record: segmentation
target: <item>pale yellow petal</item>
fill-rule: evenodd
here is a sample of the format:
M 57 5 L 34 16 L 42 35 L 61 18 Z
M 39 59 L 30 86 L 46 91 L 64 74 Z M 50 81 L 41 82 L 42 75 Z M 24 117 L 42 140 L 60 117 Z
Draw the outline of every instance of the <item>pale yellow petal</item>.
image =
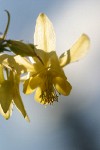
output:
M 33 90 L 39 86 L 40 86 L 43 81 L 42 80 L 42 79 L 37 76 L 33 77 L 32 78 L 30 81 L 30 86 Z
M 26 94 L 30 94 L 31 93 L 41 84 L 42 80 L 42 79 L 37 76 L 32 77 L 34 76 L 31 77 L 24 82 L 23 88 L 23 92 Z
M 0 65 L 0 85 L 3 81 L 4 82 L 5 79 L 4 78 L 3 67 L 4 66 Z
M 61 77 L 66 78 L 63 70 L 60 66 L 59 61 L 57 55 L 55 51 L 53 51 L 49 53 L 47 59 L 48 59 L 47 63 L 47 67 L 48 65 L 51 69 L 53 76 L 55 74 L 57 76 L 63 76 Z
M 0 85 L 0 103 L 2 108 L 5 114 L 7 112 L 9 108 L 13 98 L 12 91 L 13 88 L 11 82 L 6 80 L 1 84 Z
M 42 90 L 39 86 L 36 90 L 35 95 L 34 97 L 36 101 L 42 104 L 44 104 L 42 100 L 41 102 L 41 97 L 40 97 L 42 93 Z
M 12 114 L 13 104 L 14 103 L 11 103 L 9 108 L 7 112 L 5 114 L 1 106 L 0 104 L 0 112 L 2 116 L 6 119 L 9 119 Z
M 32 70 L 33 68 L 32 64 L 26 59 L 25 58 L 20 56 L 21 55 L 12 56 L 7 54 L 3 54 L 1 55 L 0 56 L 0 64 L 3 64 L 5 67 L 10 69 L 11 70 L 16 70 L 18 74 L 19 72 L 19 75 L 22 71 L 22 73 L 25 72 Z
M 19 91 L 19 83 L 18 82 L 19 78 L 17 78 L 17 75 L 16 75 L 14 83 L 13 92 L 13 100 L 15 104 L 18 109 L 22 114 L 24 117 L 25 119 L 26 117 L 27 121 L 29 121 L 28 116 L 22 101 Z
M 86 55 L 89 49 L 90 42 L 89 38 L 86 34 L 82 34 L 80 38 L 79 37 L 78 41 L 70 48 L 71 49 L 61 55 L 59 59 L 60 65 L 62 67 L 63 67 L 70 63 L 77 61 Z
M 17 108 L 22 114 L 24 118 L 28 121 L 29 121 L 29 118 L 26 111 L 21 98 L 20 93 L 19 95 L 18 91 L 14 97 L 14 102 Z
M 20 56 L 21 55 L 18 55 L 14 57 L 15 63 L 14 61 L 14 66 L 17 70 L 21 71 L 20 70 L 23 72 L 33 72 L 34 71 L 34 67 L 33 66 L 28 60 L 28 59 L 25 58 Z
M 33 57 L 34 61 L 37 63 L 39 64 L 37 65 L 42 65 L 40 67 L 46 64 L 47 63 L 47 59 L 46 55 L 49 54 L 44 51 L 39 49 L 36 51 L 37 57 Z
M 47 62 L 50 67 L 50 64 L 53 68 L 55 66 L 56 67 L 60 67 L 59 62 L 58 56 L 57 55 L 55 51 L 51 51 L 53 52 L 48 53 L 46 57 L 47 57 Z
M 38 71 L 42 69 L 40 68 L 43 68 L 43 64 L 40 63 L 42 62 L 38 63 L 38 66 L 37 63 L 32 64 L 29 60 L 25 58 L 20 56 L 21 55 L 18 55 L 14 57 L 16 64 L 14 66 L 18 67 L 16 65 L 20 66 L 16 69 L 18 70 L 18 68 L 22 70 L 24 72 L 30 72 L 32 74 L 37 74 Z M 20 70 L 19 69 L 19 71 L 20 71 Z
M 57 77 L 53 80 L 53 82 L 55 87 L 59 93 L 66 96 L 69 95 L 72 88 L 72 87 L 68 81 L 61 79 L 63 78 Z
M 47 67 L 50 71 L 51 70 L 53 76 L 57 75 L 58 76 L 63 76 L 65 79 L 65 76 L 63 70 L 60 66 L 58 58 L 56 52 L 54 51 L 48 53 L 41 50 L 38 50 L 37 53 L 40 58 L 41 56 L 42 62 L 43 60 L 43 64 L 36 59 L 35 58 L 36 64 L 34 64 L 34 68 L 37 70 L 37 74 L 43 73 Z
M 23 92 L 26 94 L 30 94 L 35 90 L 33 89 L 32 89 L 30 85 L 30 81 L 32 78 L 31 77 L 25 81 L 23 85 Z
M 43 50 L 47 52 L 53 51 L 57 48 L 55 48 L 56 39 L 54 30 L 53 26 L 51 22 L 45 14 L 41 13 L 38 17 L 36 23 L 35 31 L 34 36 L 34 45 L 36 45 L 38 49 L 39 49 Z

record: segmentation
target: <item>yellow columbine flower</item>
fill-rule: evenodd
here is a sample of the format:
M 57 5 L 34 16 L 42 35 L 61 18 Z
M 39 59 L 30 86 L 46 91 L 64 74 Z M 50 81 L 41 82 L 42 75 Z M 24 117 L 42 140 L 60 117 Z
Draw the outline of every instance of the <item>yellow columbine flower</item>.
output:
M 7 120 L 11 116 L 13 107 L 13 104 L 15 104 L 18 109 L 22 114 L 27 121 L 29 121 L 29 118 L 28 117 L 22 101 L 19 90 L 20 77 L 21 76 L 17 74 L 16 70 L 15 70 L 10 66 L 15 64 L 8 65 L 8 62 L 5 61 L 5 59 L 9 59 L 10 57 L 10 62 L 11 60 L 13 64 L 13 57 L 6 54 L 0 56 L 0 61 L 2 61 L 2 64 L 0 64 L 0 112 Z
M 55 101 L 58 101 L 58 98 L 59 94 L 65 95 L 65 96 L 69 95 L 70 92 L 72 87 L 71 86 L 67 80 L 67 79 L 61 67 L 60 67 L 58 58 L 55 52 L 53 51 L 48 53 L 44 51 L 40 50 L 39 49 L 37 53 L 39 57 L 41 57 L 43 63 L 36 58 L 35 61 L 37 63 L 33 64 L 33 66 L 35 69 L 35 71 L 31 72 L 30 75 L 29 79 L 26 80 L 24 84 L 24 93 L 28 94 L 32 92 L 36 89 L 35 98 L 38 101 L 43 104 L 51 104 Z
M 64 53 L 58 58 L 55 50 L 56 50 L 55 42 L 56 42 L 55 34 L 52 23 L 50 21 L 44 13 L 43 15 L 43 13 L 39 15 L 37 19 L 36 24 L 34 36 L 34 46 L 35 44 L 37 49 L 36 52 L 38 57 L 36 57 L 30 58 L 31 62 L 36 61 L 33 63 L 28 63 L 32 66 L 28 68 L 27 64 L 26 67 L 29 72 L 30 72 L 27 77 L 28 78 L 24 83 L 24 93 L 27 94 L 32 93 L 36 88 L 35 98 L 37 101 L 43 104 L 51 104 L 55 101 L 58 101 L 58 95 L 60 95 L 56 93 L 59 93 L 66 96 L 69 95 L 72 88 L 66 77 L 62 68 L 68 64 L 72 62 L 74 62 L 78 60 L 84 56 L 88 50 L 87 51 L 89 44 L 89 39 L 87 35 L 83 34 L 79 39 L 72 47 L 71 49 Z M 15 61 L 21 65 L 24 65 L 25 68 L 25 66 L 24 61 L 25 63 L 25 59 L 19 56 L 18 55 L 15 59 Z M 40 59 L 37 58 L 42 58 Z

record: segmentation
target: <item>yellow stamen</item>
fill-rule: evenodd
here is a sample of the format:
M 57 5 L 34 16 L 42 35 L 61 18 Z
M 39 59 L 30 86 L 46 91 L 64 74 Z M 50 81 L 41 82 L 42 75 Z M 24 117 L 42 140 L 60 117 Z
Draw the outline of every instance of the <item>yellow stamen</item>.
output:
M 54 101 L 57 101 L 58 103 L 58 97 L 57 92 L 52 82 L 52 77 L 49 70 L 45 72 L 46 74 L 45 73 L 44 87 L 42 92 L 40 96 L 41 100 L 41 103 L 46 104 L 51 104 L 49 105 L 53 104 Z

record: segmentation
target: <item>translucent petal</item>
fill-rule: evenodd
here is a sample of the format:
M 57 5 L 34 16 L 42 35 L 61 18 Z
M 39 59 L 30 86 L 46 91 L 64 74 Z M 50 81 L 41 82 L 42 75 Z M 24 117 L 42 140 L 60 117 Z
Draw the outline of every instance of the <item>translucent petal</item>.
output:
M 55 87 L 59 93 L 66 96 L 69 95 L 72 88 L 72 87 L 68 81 L 61 79 L 63 78 L 57 77 L 53 80 L 53 82 Z
M 42 104 L 44 104 L 43 100 L 41 103 L 41 99 L 40 95 L 42 94 L 42 90 L 39 86 L 36 90 L 35 95 L 35 97 L 34 97 L 36 101 Z
M 36 88 L 41 84 L 42 80 L 42 79 L 37 76 L 33 77 L 31 77 L 24 82 L 24 89 L 23 90 L 25 94 L 29 94 L 33 92 L 35 89 Z
M 20 93 L 19 95 L 18 90 L 14 97 L 14 102 L 19 111 L 20 111 L 26 120 L 29 121 L 29 118 L 26 111 L 21 98 Z
M 16 80 L 14 84 L 13 91 L 13 100 L 16 106 L 20 112 L 21 112 L 25 119 L 26 117 L 28 122 L 29 121 L 28 116 L 25 109 L 20 95 L 19 90 L 19 85 L 17 76 L 16 75 Z
M 13 98 L 12 91 L 12 85 L 10 81 L 5 80 L 1 85 L 0 83 L 0 103 L 2 108 L 5 114 L 6 112 L 7 114 L 7 112 L 9 108 Z
M 59 76 L 61 76 L 65 78 L 65 75 L 62 68 L 60 66 L 58 58 L 56 52 L 54 51 L 48 53 L 41 50 L 38 50 L 38 53 L 37 53 L 41 58 L 44 64 L 42 64 L 36 60 L 36 64 L 33 64 L 35 69 L 37 70 L 37 74 L 38 74 L 42 73 L 43 75 L 44 71 L 48 70 L 46 69 L 47 67 L 49 71 L 50 69 L 52 73 L 52 75 L 56 76 L 54 75 Z
M 41 82 L 43 82 L 41 78 L 38 77 L 40 76 L 34 76 L 36 77 L 32 77 L 32 79 L 30 81 L 30 87 L 33 89 L 38 88 L 36 87 L 40 86 Z
M 0 85 L 3 81 L 4 83 L 5 78 L 4 80 L 3 69 L 2 65 L 0 65 Z
M 35 57 L 33 58 L 37 64 L 38 63 L 38 65 L 40 64 L 40 65 L 45 65 L 47 63 L 47 55 L 48 53 L 45 52 L 45 51 L 38 49 L 36 52 L 36 53 L 38 57 Z M 43 63 L 41 63 L 42 61 Z M 40 57 L 38 58 L 38 57 Z M 41 58 L 39 59 L 39 58 Z M 40 59 L 41 59 L 41 60 Z
M 34 43 L 37 47 L 39 49 L 43 50 L 47 52 L 53 51 L 57 48 L 55 48 L 56 39 L 54 29 L 52 24 L 48 18 L 45 14 L 41 13 L 38 17 L 36 23 L 35 31 L 34 36 Z
M 14 67 L 18 69 L 16 70 L 20 69 L 19 72 L 21 70 L 23 72 L 33 72 L 34 71 L 34 67 L 33 66 L 28 60 L 28 59 L 25 58 L 20 56 L 21 55 L 18 55 L 14 57 L 15 63 L 14 62 Z
M 59 59 L 60 65 L 62 67 L 63 67 L 70 63 L 77 61 L 86 55 L 89 49 L 90 41 L 88 36 L 84 34 L 82 34 L 80 38 L 78 40 L 70 49 L 70 50 L 67 51 L 61 55 Z
M 2 116 L 6 119 L 9 119 L 12 114 L 13 104 L 14 103 L 11 103 L 9 108 L 7 112 L 5 114 L 1 106 L 0 104 L 0 112 Z
M 23 91 L 25 94 L 29 94 L 33 92 L 35 90 L 33 89 L 32 89 L 30 85 L 30 81 L 32 78 L 31 77 L 25 81 L 23 85 Z
M 12 108 L 13 104 L 12 103 L 13 95 L 12 92 L 13 94 L 12 88 L 13 90 L 13 85 L 12 84 L 9 80 L 5 80 L 4 78 L 4 74 L 2 66 L 0 64 L 0 75 L 3 77 L 0 77 L 0 112 L 5 119 L 7 119 L 11 116 L 12 112 Z
M 14 69 L 18 72 L 17 73 L 21 74 L 19 73 L 23 72 L 22 73 L 24 72 L 31 71 L 33 70 L 33 66 L 32 65 L 28 60 L 23 57 L 19 56 L 21 55 L 12 56 L 5 54 L 1 55 L 0 56 L 0 63 L 4 65 L 6 67 L 12 69 L 10 70 Z

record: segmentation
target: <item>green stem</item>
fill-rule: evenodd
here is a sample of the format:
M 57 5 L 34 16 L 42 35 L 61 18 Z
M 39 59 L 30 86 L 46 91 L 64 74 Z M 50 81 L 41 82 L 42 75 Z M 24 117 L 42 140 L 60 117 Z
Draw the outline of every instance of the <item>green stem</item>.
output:
M 6 9 L 5 11 L 7 14 L 8 20 L 5 31 L 4 30 L 3 38 L 1 39 L 5 39 L 6 35 L 7 34 L 10 22 L 10 14 Z

